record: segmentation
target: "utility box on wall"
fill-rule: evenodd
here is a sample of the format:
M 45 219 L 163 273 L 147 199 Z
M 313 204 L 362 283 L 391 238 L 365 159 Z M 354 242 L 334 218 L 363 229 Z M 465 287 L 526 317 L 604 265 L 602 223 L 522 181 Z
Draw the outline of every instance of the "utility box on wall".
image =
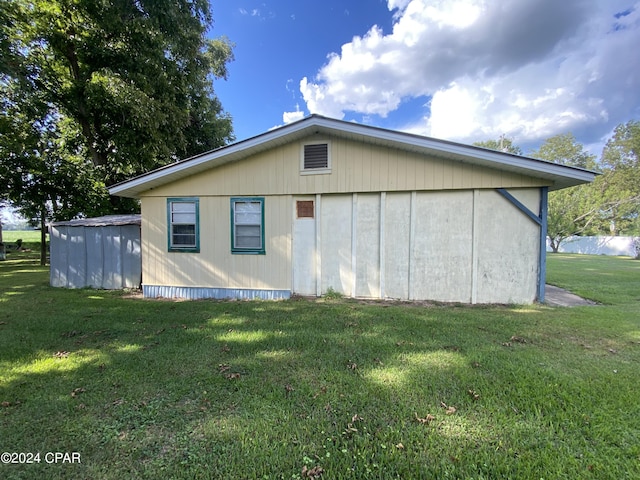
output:
M 54 223 L 50 225 L 50 284 L 55 287 L 76 288 L 88 287 L 114 290 L 128 288 L 139 288 L 141 284 L 141 252 L 140 215 L 111 215 L 101 217 L 82 219 Z

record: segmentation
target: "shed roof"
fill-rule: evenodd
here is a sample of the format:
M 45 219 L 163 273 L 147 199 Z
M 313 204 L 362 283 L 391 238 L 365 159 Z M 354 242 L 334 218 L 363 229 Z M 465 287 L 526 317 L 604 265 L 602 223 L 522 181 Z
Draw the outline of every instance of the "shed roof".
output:
M 141 225 L 141 214 L 130 214 L 128 215 L 109 215 L 91 218 L 86 218 L 55 222 L 50 225 L 54 226 L 97 227 L 131 225 Z
M 594 181 L 596 173 L 591 171 L 541 160 L 433 138 L 334 119 L 314 114 L 296 122 L 269 131 L 257 136 L 222 147 L 160 168 L 113 186 L 108 190 L 111 195 L 136 198 L 143 192 L 230 162 L 238 161 L 260 152 L 316 134 L 328 135 L 417 153 L 422 155 L 482 166 L 548 180 L 551 191 Z

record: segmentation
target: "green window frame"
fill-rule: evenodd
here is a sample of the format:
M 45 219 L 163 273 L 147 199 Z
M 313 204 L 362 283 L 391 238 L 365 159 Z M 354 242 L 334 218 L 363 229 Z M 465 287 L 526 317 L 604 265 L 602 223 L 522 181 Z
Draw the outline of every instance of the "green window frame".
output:
M 235 254 L 265 254 L 264 211 L 264 198 L 260 197 L 235 197 L 230 199 L 231 207 L 231 252 Z
M 168 251 L 172 252 L 200 252 L 200 246 L 199 204 L 199 198 L 167 198 Z

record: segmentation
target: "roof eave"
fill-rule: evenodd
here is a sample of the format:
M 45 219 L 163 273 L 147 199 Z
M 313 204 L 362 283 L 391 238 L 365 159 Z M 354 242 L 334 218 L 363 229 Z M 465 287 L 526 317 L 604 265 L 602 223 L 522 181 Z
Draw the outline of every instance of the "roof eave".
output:
M 356 137 L 369 139 L 378 144 L 446 158 L 451 160 L 507 170 L 548 180 L 550 191 L 591 182 L 595 179 L 596 173 L 591 171 L 468 145 L 344 121 L 316 115 L 312 115 L 301 120 L 236 143 L 166 166 L 110 187 L 108 192 L 113 195 L 136 198 L 143 192 L 213 167 L 243 158 L 247 156 L 312 133 L 340 136 L 350 138 Z

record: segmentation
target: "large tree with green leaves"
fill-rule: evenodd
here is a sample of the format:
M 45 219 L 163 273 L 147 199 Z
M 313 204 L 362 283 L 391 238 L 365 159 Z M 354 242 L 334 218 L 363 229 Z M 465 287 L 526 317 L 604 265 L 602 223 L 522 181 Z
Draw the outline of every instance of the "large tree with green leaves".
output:
M 80 211 L 87 215 L 102 212 L 108 207 L 108 198 L 103 195 L 104 182 L 96 176 L 96 171 L 83 154 L 85 150 L 79 141 L 81 137 L 67 118 L 60 118 L 34 95 L 21 95 L 21 90 L 12 85 L 0 84 L 0 160 L 0 198 L 18 206 L 21 214 L 40 227 L 42 233 L 41 260 L 44 265 L 46 258 L 45 229 L 47 220 L 69 219 Z
M 522 149 L 514 143 L 512 139 L 508 138 L 503 135 L 499 139 L 495 140 L 491 139 L 492 140 L 481 141 L 473 143 L 474 147 L 475 146 L 517 155 L 522 155 Z
M 602 229 L 608 228 L 615 234 L 640 236 L 640 121 L 630 121 L 616 127 L 613 135 L 608 141 L 603 151 L 601 162 L 602 168 L 604 173 L 600 182 L 596 185 L 602 198 L 601 217 Z
M 599 211 L 599 203 L 594 196 L 594 191 L 591 185 L 581 185 L 569 188 L 550 192 L 548 204 L 548 228 L 547 233 L 552 251 L 557 252 L 562 241 L 571 236 L 588 233 L 594 230 Z M 594 169 L 596 165 L 596 157 L 585 151 L 583 146 L 579 144 L 571 133 L 554 136 L 546 140 L 539 149 L 529 153 L 532 157 L 560 164 L 588 169 Z
M 7 134 L 17 138 L 30 136 L 27 149 L 23 143 L 7 141 L 3 147 L 14 153 L 8 173 L 22 175 L 22 187 L 38 176 L 34 164 L 44 168 L 59 183 L 70 165 L 106 198 L 106 186 L 176 160 L 218 147 L 233 139 L 231 119 L 224 111 L 213 90 L 213 80 L 227 77 L 227 64 L 232 58 L 232 45 L 224 38 L 209 40 L 205 36 L 213 24 L 208 0 L 6 0 L 0 4 L 0 85 L 6 97 L 1 106 L 5 120 L 17 112 L 24 122 L 6 122 Z M 68 215 L 87 214 L 86 203 L 69 207 Z M 74 182 L 66 191 L 83 199 L 86 192 L 78 191 Z M 115 198 L 111 210 L 131 210 L 132 204 L 117 205 Z M 11 197 L 15 202 L 20 193 L 14 191 Z

